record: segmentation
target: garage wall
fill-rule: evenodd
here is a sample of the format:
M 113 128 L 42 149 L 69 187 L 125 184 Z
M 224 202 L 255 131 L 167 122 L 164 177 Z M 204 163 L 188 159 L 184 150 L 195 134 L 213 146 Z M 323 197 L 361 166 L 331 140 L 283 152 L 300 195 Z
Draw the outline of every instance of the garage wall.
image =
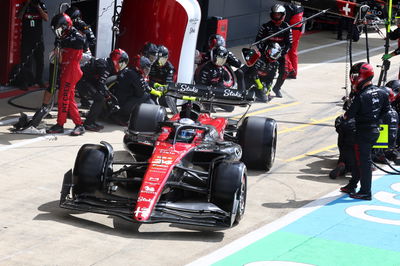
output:
M 45 47 L 44 60 L 45 65 L 44 72 L 43 76 L 44 80 L 48 80 L 49 74 L 49 63 L 48 56 L 51 50 L 54 49 L 54 44 L 55 36 L 51 29 L 50 24 L 51 20 L 54 16 L 54 15 L 58 14 L 59 7 L 61 3 L 69 3 L 70 5 L 70 1 L 54 0 L 43 0 L 44 4 L 45 3 L 48 10 L 49 17 L 49 21 L 48 22 L 44 22 L 43 26 L 44 40 Z
M 273 0 L 246 0 L 248 1 L 240 0 L 209 0 L 208 5 L 208 17 L 219 16 L 228 19 L 228 32 L 227 45 L 231 47 L 232 46 L 246 44 L 254 41 L 259 26 L 269 20 L 269 11 L 271 6 L 277 2 Z

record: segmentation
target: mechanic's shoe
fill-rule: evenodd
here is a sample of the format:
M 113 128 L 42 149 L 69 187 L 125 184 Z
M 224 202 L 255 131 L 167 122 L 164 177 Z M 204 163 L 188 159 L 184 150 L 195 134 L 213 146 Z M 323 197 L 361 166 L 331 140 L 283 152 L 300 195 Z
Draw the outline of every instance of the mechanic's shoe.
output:
M 64 129 L 63 126 L 59 125 L 60 124 L 56 124 L 54 125 L 47 130 L 46 129 L 46 133 L 51 134 L 57 134 L 64 133 Z
M 105 126 L 100 125 L 96 123 L 91 123 L 93 124 L 84 124 L 84 128 L 89 131 L 92 131 L 97 132 L 105 128 L 103 127 Z
M 366 193 L 358 192 L 356 193 L 351 193 L 350 196 L 351 198 L 363 200 L 371 200 L 372 198 L 371 193 Z
M 283 97 L 280 91 L 280 87 L 279 89 L 273 88 L 273 92 L 274 92 L 276 97 L 281 98 Z
M 340 188 L 340 192 L 347 193 L 347 194 L 351 194 L 356 193 L 355 188 L 350 186 L 349 184 L 345 186 Z
M 336 167 L 336 168 L 332 170 L 329 174 L 330 179 L 335 179 L 340 176 L 344 176 L 346 172 L 345 164 L 342 162 L 340 162 Z
M 83 125 L 76 125 L 75 127 L 70 134 L 72 136 L 76 136 L 83 135 L 85 133 L 85 129 Z

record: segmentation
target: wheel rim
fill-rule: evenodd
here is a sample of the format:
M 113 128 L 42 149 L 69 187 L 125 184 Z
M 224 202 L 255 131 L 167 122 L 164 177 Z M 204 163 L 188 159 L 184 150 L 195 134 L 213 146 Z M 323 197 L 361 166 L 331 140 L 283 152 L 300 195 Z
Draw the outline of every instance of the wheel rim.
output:
M 246 199 L 246 176 L 243 172 L 241 179 L 241 184 L 239 196 L 239 202 L 237 214 L 240 216 L 244 214 Z
M 272 164 L 275 160 L 276 148 L 276 128 L 275 126 L 274 133 L 274 140 L 272 144 L 272 158 L 271 162 Z

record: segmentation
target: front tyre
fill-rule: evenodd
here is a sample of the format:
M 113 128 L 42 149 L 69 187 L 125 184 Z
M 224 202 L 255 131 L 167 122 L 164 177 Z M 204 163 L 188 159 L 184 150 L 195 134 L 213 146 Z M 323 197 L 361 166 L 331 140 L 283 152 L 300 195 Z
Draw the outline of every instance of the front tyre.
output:
M 74 183 L 73 191 L 76 196 L 83 193 L 93 193 L 98 190 L 101 190 L 105 174 L 108 155 L 108 151 L 103 145 L 91 144 L 84 144 L 80 149 L 77 155 L 73 171 L 73 185 Z
M 247 190 L 247 175 L 246 166 L 241 162 L 233 162 L 223 161 L 216 166 L 212 175 L 211 198 L 211 202 L 213 203 L 226 212 L 230 213 L 230 225 L 237 224 L 243 217 L 245 210 Z

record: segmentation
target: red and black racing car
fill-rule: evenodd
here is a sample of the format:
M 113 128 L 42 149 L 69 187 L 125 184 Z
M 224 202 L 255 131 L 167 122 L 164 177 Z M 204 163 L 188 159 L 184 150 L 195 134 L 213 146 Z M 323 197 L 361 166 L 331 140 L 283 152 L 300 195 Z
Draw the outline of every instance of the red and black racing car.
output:
M 128 128 L 124 138 L 125 151 L 114 151 L 110 144 L 103 142 L 99 144 L 85 144 L 80 148 L 73 168 L 65 174 L 61 193 L 60 206 L 64 208 L 117 216 L 136 223 L 152 223 L 165 222 L 210 227 L 227 228 L 239 222 L 245 211 L 247 179 L 247 168 L 269 170 L 272 166 L 275 156 L 277 129 L 275 120 L 263 117 L 243 117 L 238 120 L 223 118 L 213 118 L 208 111 L 203 109 L 199 103 L 212 103 L 250 106 L 254 98 L 252 92 L 185 84 L 174 84 L 169 87 L 168 95 L 190 101 L 183 105 L 180 112 L 168 118 L 165 108 L 157 105 L 142 104 L 135 107 L 131 115 Z

